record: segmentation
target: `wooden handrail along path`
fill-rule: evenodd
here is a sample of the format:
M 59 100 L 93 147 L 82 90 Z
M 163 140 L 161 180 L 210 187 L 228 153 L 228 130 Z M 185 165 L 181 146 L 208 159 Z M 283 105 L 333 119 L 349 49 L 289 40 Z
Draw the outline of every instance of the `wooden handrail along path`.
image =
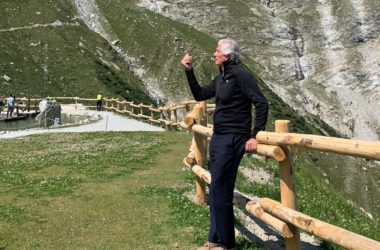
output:
M 376 250 L 380 249 L 380 242 L 368 238 L 308 216 L 296 211 L 295 171 L 292 160 L 290 146 L 322 151 L 374 160 L 380 160 L 380 142 L 371 142 L 328 137 L 324 136 L 309 135 L 290 133 L 290 122 L 286 120 L 276 120 L 275 125 L 275 132 L 259 132 L 256 137 L 258 143 L 257 154 L 279 161 L 280 179 L 281 203 L 267 198 L 262 198 L 255 202 L 235 190 L 234 204 L 244 208 L 251 214 L 273 228 L 285 238 L 286 250 L 293 250 L 301 249 L 299 229 L 303 230 L 331 243 L 347 249 L 357 249 Z M 204 167 L 207 157 L 206 149 L 208 140 L 212 135 L 212 128 L 207 126 L 206 103 L 200 103 L 195 105 L 180 124 L 182 128 L 193 132 L 193 139 L 188 154 L 182 162 L 191 169 L 196 176 L 196 200 L 198 204 L 206 204 L 205 183 L 211 184 L 212 178 L 210 174 Z
M 155 124 L 165 128 L 168 130 L 181 128 L 178 121 L 179 117 L 178 113 L 182 111 L 184 114 L 188 113 L 197 102 L 192 100 L 186 100 L 178 105 L 172 104 L 155 108 L 153 105 L 147 105 L 142 103 L 136 104 L 132 101 L 125 100 L 121 102 L 119 98 L 106 98 L 108 97 L 102 99 L 104 104 L 103 110 L 125 114 L 126 114 L 141 121 L 149 122 L 151 125 Z M 82 103 L 80 104 L 86 103 L 85 107 L 90 108 L 95 108 L 97 99 L 93 98 L 71 97 L 49 97 L 25 98 L 27 97 L 17 98 L 17 110 L 27 111 L 34 110 L 36 113 L 39 112 L 39 102 L 48 98 L 51 100 L 55 99 L 60 103 L 77 104 Z M 208 105 L 211 108 L 215 105 Z

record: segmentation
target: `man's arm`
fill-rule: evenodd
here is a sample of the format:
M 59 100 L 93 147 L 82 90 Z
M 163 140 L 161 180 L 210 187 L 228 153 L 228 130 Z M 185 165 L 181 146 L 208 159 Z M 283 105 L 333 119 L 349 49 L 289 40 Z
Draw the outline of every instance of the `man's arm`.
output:
M 256 136 L 259 131 L 264 131 L 267 121 L 269 106 L 268 101 L 262 93 L 258 85 L 256 80 L 251 76 L 245 72 L 244 73 L 239 80 L 241 88 L 244 94 L 251 100 L 255 107 L 255 124 L 252 133 L 252 138 L 246 142 L 246 151 L 255 153 L 257 149 L 257 145 Z
M 205 86 L 201 87 L 198 82 L 195 76 L 192 65 L 192 57 L 189 55 L 187 53 L 181 61 L 181 64 L 184 66 L 189 86 L 194 97 L 196 101 L 201 101 L 209 99 L 215 96 L 215 82 L 214 80 L 209 84 Z

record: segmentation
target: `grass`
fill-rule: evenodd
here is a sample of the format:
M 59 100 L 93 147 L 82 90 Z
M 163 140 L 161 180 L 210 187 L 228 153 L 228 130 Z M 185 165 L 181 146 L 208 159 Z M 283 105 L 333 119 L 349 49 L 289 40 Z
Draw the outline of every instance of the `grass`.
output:
M 194 205 L 184 194 L 193 191 L 194 175 L 180 164 L 187 152 L 190 135 L 176 132 L 152 133 L 140 133 L 108 132 L 110 133 L 50 134 L 33 136 L 3 141 L 0 161 L 0 248 L 15 249 L 193 249 L 206 239 L 208 227 L 208 208 Z M 379 240 L 378 225 L 364 216 L 355 206 L 349 204 L 326 186 L 317 181 L 315 177 L 297 163 L 297 183 L 298 205 L 301 211 L 307 214 L 372 238 Z M 246 157 L 241 164 L 248 167 L 264 167 L 272 173 L 275 185 L 261 185 L 250 182 L 241 174 L 238 178 L 237 188 L 242 191 L 263 197 L 269 197 L 279 200 L 277 165 L 272 162 Z M 259 249 L 257 245 L 240 236 L 237 241 L 239 249 Z M 326 249 L 334 247 L 324 242 Z
M 1 32 L 0 39 L 0 74 L 9 76 L 12 80 L 8 83 L 2 81 L 0 85 L 0 93 L 7 95 L 12 93 L 19 97 L 64 96 L 76 96 L 95 97 L 98 91 L 103 91 L 103 96 L 111 96 L 126 97 L 130 100 L 150 102 L 150 98 L 139 80 L 129 69 L 122 58 L 117 54 L 103 38 L 88 29 L 86 25 L 76 18 L 77 14 L 72 1 L 62 0 L 48 2 L 43 0 L 31 0 L 25 7 L 23 1 L 4 0 L 0 2 L 0 9 L 4 10 L 4 14 L 0 18 L 0 29 L 9 29 L 15 27 L 25 27 L 37 24 L 46 24 L 58 21 L 73 24 L 77 22 L 77 26 L 44 27 L 5 32 Z
M 175 235 L 174 230 L 180 236 L 191 240 L 183 239 L 177 244 L 185 244 L 185 248 L 192 244 L 191 239 L 192 232 L 182 235 L 183 231 L 174 229 L 172 234 L 169 226 L 170 210 L 167 204 L 167 198 L 158 196 L 153 198 L 148 198 L 142 194 L 148 185 L 152 185 L 166 189 L 181 185 L 175 177 L 180 159 L 165 157 L 157 162 L 157 154 L 183 156 L 186 152 L 186 147 L 178 147 L 178 143 L 186 146 L 189 139 L 187 134 L 163 133 L 90 133 L 88 134 L 65 134 L 34 136 L 14 140 L 3 149 L 1 156 L 1 177 L 0 181 L 1 191 L 0 224 L 3 230 L 0 231 L 0 246 L 9 249 L 65 249 L 69 248 L 114 249 L 167 249 L 167 245 L 176 244 L 174 237 L 167 235 Z

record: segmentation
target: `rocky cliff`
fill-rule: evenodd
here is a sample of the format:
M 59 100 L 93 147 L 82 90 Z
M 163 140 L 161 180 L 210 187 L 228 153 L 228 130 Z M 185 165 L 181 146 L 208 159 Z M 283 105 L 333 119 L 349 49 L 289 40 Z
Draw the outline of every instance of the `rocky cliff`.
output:
M 216 39 L 227 37 L 235 38 L 243 47 L 244 56 L 253 60 L 256 64 L 256 69 L 271 89 L 296 110 L 310 118 L 319 117 L 342 134 L 357 139 L 376 140 L 380 139 L 380 65 L 379 61 L 380 55 L 380 1 L 370 0 L 331 1 L 327 0 L 309 1 L 291 0 L 287 1 L 253 0 L 242 1 L 236 0 L 209 0 L 195 1 L 173 0 L 160 1 L 150 0 L 141 0 L 137 3 L 142 7 L 193 27 L 212 36 Z

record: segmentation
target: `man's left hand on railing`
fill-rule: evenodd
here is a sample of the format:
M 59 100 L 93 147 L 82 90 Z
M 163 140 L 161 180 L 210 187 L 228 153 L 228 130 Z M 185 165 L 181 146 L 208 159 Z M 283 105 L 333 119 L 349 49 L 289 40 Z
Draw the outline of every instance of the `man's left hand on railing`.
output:
M 245 145 L 245 151 L 249 153 L 257 153 L 257 147 L 258 143 L 256 139 L 252 138 L 248 140 Z

